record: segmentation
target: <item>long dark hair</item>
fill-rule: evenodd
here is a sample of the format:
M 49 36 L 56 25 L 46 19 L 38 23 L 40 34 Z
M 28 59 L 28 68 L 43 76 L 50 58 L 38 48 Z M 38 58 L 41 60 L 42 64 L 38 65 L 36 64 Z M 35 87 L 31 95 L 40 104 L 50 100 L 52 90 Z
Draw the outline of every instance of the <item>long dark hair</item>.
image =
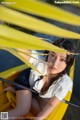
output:
M 63 75 L 67 73 L 68 74 L 70 69 L 73 64 L 74 60 L 74 54 L 69 54 L 71 55 L 67 55 L 66 62 L 67 65 L 66 68 L 55 77 L 50 79 L 48 84 L 46 83 L 43 87 L 41 91 L 43 95 L 44 94 L 45 94 L 50 86 L 52 85 L 54 81 L 58 80 L 58 78 L 63 76 Z M 57 39 L 54 43 L 53 41 L 53 44 L 61 48 L 63 48 L 69 51 L 70 52 L 75 53 L 74 46 L 72 42 L 68 39 L 63 38 L 58 40 Z M 49 53 L 49 51 L 44 52 L 47 53 Z M 48 56 L 47 57 L 48 59 Z

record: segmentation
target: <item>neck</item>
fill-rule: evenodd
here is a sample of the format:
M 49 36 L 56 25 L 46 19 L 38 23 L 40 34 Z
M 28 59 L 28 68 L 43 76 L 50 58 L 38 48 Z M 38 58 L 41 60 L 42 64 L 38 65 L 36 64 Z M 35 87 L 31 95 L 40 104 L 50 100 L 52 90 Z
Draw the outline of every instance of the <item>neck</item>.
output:
M 51 74 L 48 70 L 47 73 L 47 77 L 50 78 L 54 78 L 59 74 Z

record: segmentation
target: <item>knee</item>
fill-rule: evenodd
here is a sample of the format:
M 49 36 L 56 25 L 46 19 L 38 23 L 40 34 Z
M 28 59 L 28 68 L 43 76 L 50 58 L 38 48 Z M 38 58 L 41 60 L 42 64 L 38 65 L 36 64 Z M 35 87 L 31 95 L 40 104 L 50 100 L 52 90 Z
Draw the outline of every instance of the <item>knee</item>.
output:
M 20 116 L 24 116 L 28 114 L 29 114 L 30 110 L 29 109 L 21 108 L 16 108 L 16 112 L 18 112 Z

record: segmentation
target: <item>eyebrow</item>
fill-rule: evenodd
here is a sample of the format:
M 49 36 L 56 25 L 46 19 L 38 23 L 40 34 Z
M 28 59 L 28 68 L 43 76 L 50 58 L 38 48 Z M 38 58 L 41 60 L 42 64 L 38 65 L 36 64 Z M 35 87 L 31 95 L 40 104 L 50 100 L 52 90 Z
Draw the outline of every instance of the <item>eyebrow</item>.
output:
M 63 56 L 59 56 L 61 57 L 66 59 L 67 58 Z
M 55 52 L 51 52 L 51 53 L 56 54 Z
M 66 59 L 68 57 L 60 56 L 61 57 Z M 55 52 L 51 52 L 51 53 L 56 54 Z

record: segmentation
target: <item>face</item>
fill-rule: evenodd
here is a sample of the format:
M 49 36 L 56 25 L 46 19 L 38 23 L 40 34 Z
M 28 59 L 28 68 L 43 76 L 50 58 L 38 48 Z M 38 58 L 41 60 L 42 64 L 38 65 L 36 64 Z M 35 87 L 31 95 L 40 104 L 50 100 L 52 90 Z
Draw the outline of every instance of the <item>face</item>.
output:
M 49 52 L 48 59 L 48 61 L 47 61 L 49 65 L 48 68 L 48 73 L 51 74 L 57 74 L 61 72 L 66 68 L 67 64 L 66 63 L 66 59 L 67 55 L 63 53 L 61 53 Z

